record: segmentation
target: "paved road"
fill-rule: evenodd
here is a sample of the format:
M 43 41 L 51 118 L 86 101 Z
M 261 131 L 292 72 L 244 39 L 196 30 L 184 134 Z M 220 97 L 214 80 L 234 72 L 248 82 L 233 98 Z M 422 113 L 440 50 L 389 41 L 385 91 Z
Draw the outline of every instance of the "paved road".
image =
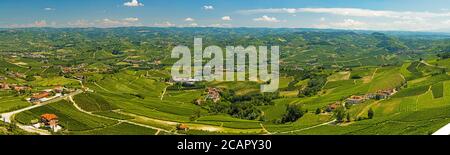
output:
M 1 114 L 1 120 L 7 123 L 11 123 L 15 114 L 17 114 L 26 111 L 43 106 L 48 104 L 57 102 L 72 96 L 82 93 L 81 89 L 76 91 L 63 97 L 60 97 L 55 99 L 31 106 L 17 110 L 10 112 Z M 16 123 L 17 126 L 22 129 L 26 131 L 40 134 L 45 135 L 51 134 L 48 131 L 46 132 L 43 130 L 36 129 L 32 127 Z

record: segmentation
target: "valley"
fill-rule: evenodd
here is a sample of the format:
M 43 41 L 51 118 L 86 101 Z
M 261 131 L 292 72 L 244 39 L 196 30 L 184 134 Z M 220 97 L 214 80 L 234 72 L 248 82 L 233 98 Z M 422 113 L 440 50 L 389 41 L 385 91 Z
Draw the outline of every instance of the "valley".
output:
M 412 32 L 408 37 L 387 32 L 377 32 L 330 30 L 246 28 L 168 28 L 128 27 L 124 28 L 33 28 L 0 30 L 0 111 L 1 115 L 0 134 L 106 135 L 282 135 L 430 135 L 450 123 L 450 36 Z M 170 57 L 170 51 L 177 45 L 193 45 L 193 37 L 202 37 L 205 45 L 227 46 L 280 45 L 280 81 L 278 91 L 271 93 L 261 93 L 259 89 L 264 82 L 247 80 L 238 82 L 216 81 L 175 81 L 171 76 L 171 67 L 177 60 Z M 51 123 L 34 128 L 41 123 L 44 114 L 56 115 L 58 130 L 53 130 Z M 40 98 L 45 91 L 50 95 Z

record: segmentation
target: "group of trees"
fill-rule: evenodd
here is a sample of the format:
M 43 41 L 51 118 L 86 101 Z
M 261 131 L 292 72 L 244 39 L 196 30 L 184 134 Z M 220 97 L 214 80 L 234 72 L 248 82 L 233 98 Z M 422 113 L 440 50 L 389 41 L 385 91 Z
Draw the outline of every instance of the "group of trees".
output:
M 442 59 L 445 59 L 450 58 L 450 51 L 449 51 L 447 52 L 446 52 L 438 54 L 436 55 Z
M 300 118 L 306 113 L 309 112 L 306 110 L 302 108 L 304 107 L 300 104 L 288 104 L 286 108 L 286 112 L 280 120 L 277 120 L 277 123 L 281 123 L 294 122 L 298 120 Z
M 327 77 L 324 75 L 318 75 L 313 77 L 308 81 L 308 82 L 307 86 L 303 89 L 300 90 L 298 94 L 298 97 L 308 97 L 316 95 L 322 88 L 325 84 L 327 80 Z
M 201 89 L 205 89 L 206 87 L 206 85 L 204 83 L 200 82 L 193 83 L 191 84 L 192 83 L 181 82 L 177 82 L 167 88 L 167 90 L 186 90 Z
M 351 117 L 349 111 L 348 113 L 344 107 L 340 107 L 335 110 L 334 115 L 336 119 L 337 122 L 339 123 L 346 122 L 344 121 L 349 122 L 351 121 Z M 372 108 L 370 108 L 367 112 L 367 117 L 368 119 L 372 119 L 374 116 L 374 112 Z M 358 118 L 358 120 L 360 120 L 363 118 Z
M 278 98 L 278 93 L 259 93 L 243 95 L 236 95 L 234 90 L 225 90 L 220 92 L 221 98 L 220 102 L 215 103 L 211 101 L 207 100 L 204 106 L 208 110 L 213 113 L 225 113 L 237 118 L 252 120 L 259 119 L 263 119 L 261 110 L 257 108 L 257 106 L 270 105 L 274 104 L 272 100 Z

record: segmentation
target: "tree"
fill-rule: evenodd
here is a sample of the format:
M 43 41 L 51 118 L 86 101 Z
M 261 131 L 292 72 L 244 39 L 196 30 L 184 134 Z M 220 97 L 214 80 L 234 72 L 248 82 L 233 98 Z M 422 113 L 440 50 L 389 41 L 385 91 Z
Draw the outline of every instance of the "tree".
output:
M 200 117 L 201 117 L 201 111 L 199 110 L 195 110 L 193 114 L 190 116 L 190 120 L 193 121 L 194 121 Z
M 302 106 L 298 104 L 291 104 L 293 105 L 288 105 L 286 109 L 286 113 L 283 117 L 282 119 L 282 123 L 290 122 L 294 122 L 304 115 L 305 111 L 306 110 L 303 110 Z
M 7 127 L 7 130 L 10 132 L 12 132 L 16 130 L 17 128 L 16 124 L 14 123 L 9 123 Z
M 371 107 L 368 111 L 368 118 L 371 119 L 373 118 L 374 114 L 374 112 L 372 108 Z
M 345 117 L 345 109 L 342 107 L 340 107 L 336 109 L 335 114 L 335 115 L 337 122 L 341 123 L 341 121 L 342 123 Z
M 346 120 L 347 118 L 347 122 L 351 122 L 351 118 L 349 113 L 347 113 Z
M 321 113 L 321 109 L 319 108 L 317 108 L 315 114 L 320 114 Z

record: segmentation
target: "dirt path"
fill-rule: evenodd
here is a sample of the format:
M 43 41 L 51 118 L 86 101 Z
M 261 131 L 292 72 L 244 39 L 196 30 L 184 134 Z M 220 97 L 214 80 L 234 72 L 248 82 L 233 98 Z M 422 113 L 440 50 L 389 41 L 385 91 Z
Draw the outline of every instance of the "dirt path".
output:
M 28 126 L 17 123 L 15 124 L 21 129 L 31 133 L 36 133 L 40 135 L 51 135 L 51 133 L 49 131 L 41 129 L 38 129 L 32 126 Z
M 260 123 L 260 125 L 263 131 L 270 135 L 271 133 L 266 129 L 262 123 Z
M 445 67 L 439 66 L 435 66 L 430 64 L 423 60 L 419 62 L 421 62 L 421 63 L 430 67 L 434 67 L 438 68 L 445 69 Z
M 95 82 L 94 83 L 95 85 L 105 91 L 110 93 L 114 93 L 104 88 Z
M 420 104 L 419 103 L 419 99 L 422 95 L 426 94 L 431 91 L 432 86 L 430 85 L 428 90 L 424 93 L 417 96 L 416 101 L 416 105 Z
M 167 89 L 170 85 L 168 86 L 166 86 L 163 91 L 161 95 L 160 100 L 162 101 Z
M 374 105 L 379 103 L 379 102 L 383 100 L 378 100 L 364 107 L 357 115 L 357 117 L 360 117 Z
M 80 111 L 81 112 L 85 113 L 92 116 L 107 119 L 117 121 L 121 123 L 127 123 L 143 127 L 148 128 L 155 130 L 157 130 L 159 134 L 159 131 L 162 131 L 170 133 L 177 134 L 170 131 L 163 129 L 147 125 L 134 122 L 126 120 L 117 119 L 108 117 L 95 114 L 94 114 L 91 112 L 86 111 L 79 107 L 73 99 L 72 97 L 69 97 L 69 101 L 72 102 L 76 109 Z
M 377 71 L 378 71 L 378 68 L 376 68 L 372 75 L 371 80 L 373 80 L 375 76 Z
M 315 128 L 322 126 L 323 126 L 336 122 L 336 119 L 333 120 L 328 122 L 327 122 L 317 125 L 305 128 L 295 130 L 280 132 L 272 133 L 275 134 L 283 134 L 292 133 L 296 132 L 303 131 Z

